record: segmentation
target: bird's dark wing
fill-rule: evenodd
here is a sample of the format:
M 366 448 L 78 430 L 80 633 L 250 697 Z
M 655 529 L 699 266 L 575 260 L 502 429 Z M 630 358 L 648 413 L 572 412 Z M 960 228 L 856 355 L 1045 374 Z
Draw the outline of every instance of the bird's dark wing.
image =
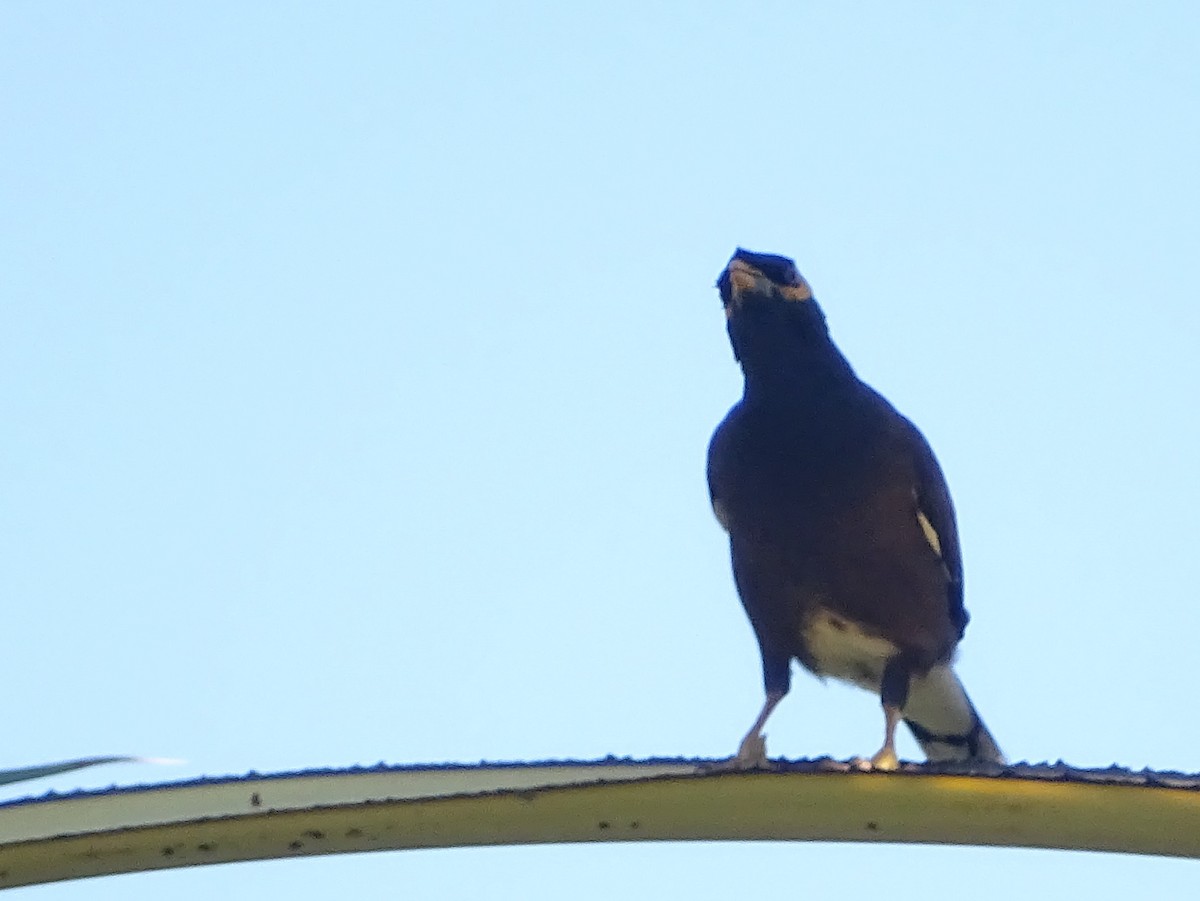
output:
M 714 433 L 709 446 L 707 469 L 710 498 L 715 516 L 729 536 L 734 581 L 758 643 L 762 660 L 764 686 L 768 696 L 767 712 L 788 692 L 790 684 L 790 663 L 796 652 L 802 608 L 788 590 L 788 566 L 777 548 L 765 547 L 758 542 L 755 530 L 746 520 L 748 480 L 753 497 L 756 469 L 745 456 L 747 428 L 745 407 L 739 402 L 729 413 Z M 750 508 L 761 512 L 761 504 L 750 501 Z
M 910 435 L 910 445 L 913 450 L 916 478 L 915 495 L 919 519 L 923 517 L 921 524 L 931 544 L 941 557 L 949 575 L 948 595 L 949 613 L 961 636 L 969 618 L 964 606 L 963 577 L 963 566 L 955 513 L 946 480 L 939 464 L 928 442 L 916 426 L 905 419 Z
M 739 407 L 735 406 L 714 432 L 709 447 L 707 461 L 707 479 L 711 503 L 715 516 L 725 531 L 729 532 L 729 525 L 722 501 L 728 497 L 728 483 L 732 449 L 730 445 L 731 423 L 739 413 Z

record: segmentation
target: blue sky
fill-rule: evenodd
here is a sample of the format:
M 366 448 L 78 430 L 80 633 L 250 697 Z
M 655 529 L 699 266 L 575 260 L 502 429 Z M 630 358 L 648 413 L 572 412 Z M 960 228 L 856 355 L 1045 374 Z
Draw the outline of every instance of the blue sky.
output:
M 1200 242 L 1198 8 L 1184 3 L 839 4 L 6 3 L 0 11 L 0 416 L 0 589 L 8 611 L 6 767 L 106 752 L 186 757 L 182 769 L 108 768 L 31 784 L 30 791 L 353 764 L 731 753 L 762 700 L 757 652 L 731 583 L 724 539 L 709 510 L 702 465 L 709 434 L 741 389 L 712 282 L 736 245 L 794 256 L 857 370 L 921 426 L 937 450 L 958 505 L 971 614 L 959 672 L 1010 758 L 1197 770 L 1195 540 L 1200 535 L 1194 263 Z M 1184 862 L 1041 852 L 780 844 L 505 849 L 371 855 L 148 874 L 26 890 L 35 898 L 325 897 L 352 884 L 358 897 L 627 898 L 754 896 L 795 882 L 821 895 L 928 899 L 930 885 L 978 885 L 978 899 L 1067 890 L 1099 899 L 1192 890 L 1195 868 Z M 790 757 L 868 754 L 878 746 L 880 715 L 870 695 L 801 676 L 770 724 L 770 751 Z

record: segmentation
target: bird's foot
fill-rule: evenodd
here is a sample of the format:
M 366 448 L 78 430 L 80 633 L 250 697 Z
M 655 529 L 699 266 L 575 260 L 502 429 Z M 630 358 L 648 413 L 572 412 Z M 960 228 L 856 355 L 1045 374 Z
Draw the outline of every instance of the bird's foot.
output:
M 743 772 L 755 770 L 763 770 L 773 768 L 766 754 L 765 736 L 761 734 L 754 734 L 746 736 L 742 742 L 736 754 L 727 760 L 717 762 L 706 767 L 707 772 Z
M 765 735 L 760 733 L 747 736 L 742 742 L 736 755 L 730 760 L 737 763 L 739 769 L 747 770 L 756 769 L 770 769 L 770 763 L 767 756 Z
M 899 760 L 893 747 L 889 745 L 885 745 L 870 759 L 870 768 L 877 771 L 891 772 L 899 769 Z

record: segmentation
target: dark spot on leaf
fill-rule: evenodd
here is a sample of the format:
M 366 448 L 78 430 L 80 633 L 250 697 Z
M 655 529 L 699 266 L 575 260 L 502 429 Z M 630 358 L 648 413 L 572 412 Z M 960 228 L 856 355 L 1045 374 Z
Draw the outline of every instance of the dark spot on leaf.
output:
M 290 850 L 300 850 L 304 847 L 303 842 L 296 840 L 291 842 L 288 846 Z
M 598 829 L 604 830 L 610 828 L 610 823 L 607 821 L 600 821 L 598 824 Z
M 212 851 L 213 846 L 209 843 L 200 843 L 197 847 L 199 851 L 206 852 Z
M 868 831 L 878 831 L 878 824 L 873 821 L 869 821 L 865 824 Z
M 320 840 L 324 838 L 324 833 L 318 830 L 308 830 L 303 834 L 315 840 Z
M 251 806 L 256 807 L 261 806 L 262 802 L 259 793 L 253 792 L 250 798 L 250 802 Z
M 169 857 L 174 855 L 175 851 L 172 847 L 166 846 L 161 849 L 161 854 L 165 857 Z
M 634 830 L 638 829 L 640 825 L 640 821 L 631 821 L 629 824 L 629 828 Z
M 356 827 L 346 830 L 345 836 L 348 838 L 357 838 L 362 836 L 362 830 Z

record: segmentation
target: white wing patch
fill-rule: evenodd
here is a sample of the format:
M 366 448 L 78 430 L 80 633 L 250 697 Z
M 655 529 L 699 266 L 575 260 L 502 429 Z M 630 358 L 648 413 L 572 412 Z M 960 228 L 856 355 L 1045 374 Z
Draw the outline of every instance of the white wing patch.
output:
M 918 507 L 917 514 L 918 522 L 928 543 L 940 558 L 942 555 L 941 543 L 937 532 L 925 514 Z

